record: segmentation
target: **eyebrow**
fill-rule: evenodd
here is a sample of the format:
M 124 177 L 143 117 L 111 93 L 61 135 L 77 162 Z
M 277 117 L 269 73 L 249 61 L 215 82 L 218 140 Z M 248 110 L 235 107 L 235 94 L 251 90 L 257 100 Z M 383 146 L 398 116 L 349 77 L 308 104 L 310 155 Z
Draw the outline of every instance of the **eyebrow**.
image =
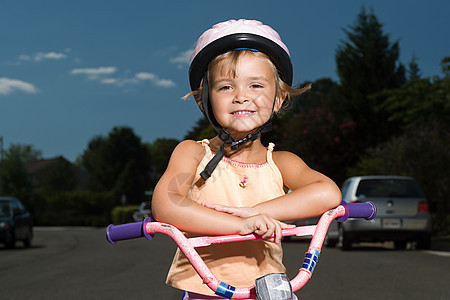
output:
M 215 77 L 212 81 L 212 84 L 216 84 L 229 81 L 232 81 L 236 78 L 232 78 L 225 76 L 224 77 L 218 76 L 218 77 L 216 80 Z M 270 82 L 270 79 L 265 76 L 251 76 L 247 78 L 246 79 L 246 80 L 253 81 L 261 81 Z
M 219 85 L 225 83 L 230 82 L 230 79 L 228 78 L 218 78 L 220 79 L 211 80 L 213 81 L 209 84 L 214 85 Z
M 252 76 L 248 78 L 251 81 L 258 81 L 262 80 L 268 82 L 270 82 L 270 79 L 265 76 Z

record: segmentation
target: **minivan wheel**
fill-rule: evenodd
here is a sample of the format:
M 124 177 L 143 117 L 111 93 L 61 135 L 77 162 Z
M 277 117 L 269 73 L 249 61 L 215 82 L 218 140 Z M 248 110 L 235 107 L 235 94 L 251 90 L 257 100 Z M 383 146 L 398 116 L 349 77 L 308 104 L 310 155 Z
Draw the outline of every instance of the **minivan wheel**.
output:
M 338 244 L 337 242 L 338 247 L 342 250 L 350 250 L 352 246 L 352 242 L 348 235 L 344 230 L 342 226 L 340 228 L 339 226 L 339 231 Z

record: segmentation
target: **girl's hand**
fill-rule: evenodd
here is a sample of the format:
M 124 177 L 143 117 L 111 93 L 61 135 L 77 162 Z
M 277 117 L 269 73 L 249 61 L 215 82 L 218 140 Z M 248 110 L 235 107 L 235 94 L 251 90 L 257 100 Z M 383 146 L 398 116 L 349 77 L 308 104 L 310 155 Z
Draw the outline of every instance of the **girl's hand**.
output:
M 244 235 L 254 233 L 262 237 L 262 238 L 278 244 L 281 242 L 282 234 L 282 229 L 287 229 L 297 227 L 294 225 L 289 225 L 274 219 L 266 215 L 262 214 L 258 214 L 247 218 L 243 218 L 242 227 L 239 234 Z
M 255 208 L 249 207 L 232 207 L 223 205 L 207 203 L 200 203 L 205 207 L 212 209 L 216 211 L 225 213 L 239 217 L 243 219 L 243 225 L 239 233 L 239 234 L 244 235 L 254 233 L 262 237 L 262 238 L 278 244 L 281 240 L 282 236 L 282 229 L 287 229 L 294 228 L 297 226 L 287 224 L 279 221 L 268 216 L 264 214 L 260 214 Z
M 203 206 L 208 208 L 213 209 L 219 212 L 223 212 L 232 215 L 243 218 L 246 218 L 257 215 L 260 213 L 254 208 L 250 207 L 232 207 L 223 205 L 207 203 L 201 203 Z

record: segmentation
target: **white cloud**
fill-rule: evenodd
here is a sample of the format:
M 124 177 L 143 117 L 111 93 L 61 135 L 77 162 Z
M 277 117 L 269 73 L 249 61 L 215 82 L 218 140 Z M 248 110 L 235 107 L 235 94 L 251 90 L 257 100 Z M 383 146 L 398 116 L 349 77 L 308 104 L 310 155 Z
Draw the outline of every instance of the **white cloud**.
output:
M 3 77 L 1 78 L 0 79 L 0 95 L 7 95 L 17 90 L 27 93 L 35 93 L 38 91 L 36 87 L 32 84 L 20 80 Z
M 118 68 L 114 67 L 100 67 L 98 68 L 83 68 L 73 69 L 71 72 L 71 74 L 80 74 L 95 75 L 112 74 L 116 72 Z
M 155 85 L 166 88 L 172 87 L 176 85 L 172 80 L 168 79 L 160 79 L 158 80 L 154 81 Z
M 135 85 L 145 81 L 148 81 L 157 86 L 166 88 L 176 86 L 175 82 L 169 79 L 161 79 L 156 75 L 152 73 L 146 72 L 140 72 L 135 74 L 134 77 L 122 76 L 124 77 L 110 77 L 117 72 L 117 67 L 99 67 L 97 68 L 83 68 L 73 69 L 70 73 L 74 75 L 80 74 L 86 76 L 90 80 L 97 80 L 102 84 L 118 86 L 120 87 L 128 85 Z
M 135 75 L 136 78 L 140 80 L 155 80 L 157 78 L 155 74 L 144 72 L 140 72 Z
M 190 49 L 188 50 L 187 50 L 178 54 L 177 56 L 170 59 L 170 62 L 173 63 L 189 64 L 191 55 L 193 53 L 194 49 Z
M 31 60 L 31 57 L 27 55 L 23 55 L 25 54 L 19 56 L 19 58 L 20 60 L 29 61 Z
M 99 81 L 103 84 L 115 85 L 121 87 L 127 85 L 140 83 L 139 82 L 137 79 L 133 78 L 105 78 Z
M 34 60 L 34 61 L 51 60 L 59 60 L 67 58 L 67 55 L 63 53 L 59 52 L 55 52 L 51 51 L 52 52 L 43 53 L 45 52 L 40 52 L 30 56 L 30 55 L 23 54 L 19 56 L 19 60 L 29 61 Z
M 104 78 L 106 79 L 102 79 L 101 82 L 101 83 L 106 84 L 118 84 L 119 82 L 120 81 L 116 78 Z
M 168 79 L 161 79 L 156 75 L 152 73 L 142 72 L 135 74 L 135 78 L 142 81 L 147 80 L 148 80 L 157 86 L 166 88 L 175 86 L 176 84 L 172 80 Z
M 102 76 L 114 74 L 117 70 L 117 68 L 115 67 L 100 67 L 96 68 L 82 68 L 72 69 L 71 74 L 75 75 L 79 74 L 86 75 L 88 79 L 93 80 L 95 80 Z
M 36 61 L 40 61 L 45 59 L 49 59 L 58 60 L 67 58 L 67 55 L 63 53 L 51 52 L 47 52 L 49 53 L 38 53 L 34 56 L 34 60 Z

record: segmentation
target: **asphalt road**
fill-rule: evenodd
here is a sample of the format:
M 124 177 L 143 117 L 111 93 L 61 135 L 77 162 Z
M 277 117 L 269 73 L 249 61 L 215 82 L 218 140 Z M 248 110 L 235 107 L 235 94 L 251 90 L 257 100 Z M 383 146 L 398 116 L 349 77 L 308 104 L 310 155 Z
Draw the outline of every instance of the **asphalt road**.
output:
M 87 228 L 52 228 L 35 228 L 34 244 L 30 249 L 23 248 L 18 242 L 16 249 L 7 249 L 0 247 L 0 299 L 164 299 L 180 299 L 180 292 L 163 283 L 175 249 L 174 243 L 165 236 L 157 236 L 152 242 L 142 239 L 122 242 L 112 245 L 105 241 L 105 229 Z M 336 249 L 324 249 L 312 278 L 305 287 L 296 293 L 300 299 L 450 299 L 450 251 L 401 251 L 390 249 L 389 244 L 381 245 L 366 244 L 346 253 Z M 297 273 L 307 248 L 307 243 L 297 240 L 284 243 L 285 255 L 285 264 L 291 277 Z

